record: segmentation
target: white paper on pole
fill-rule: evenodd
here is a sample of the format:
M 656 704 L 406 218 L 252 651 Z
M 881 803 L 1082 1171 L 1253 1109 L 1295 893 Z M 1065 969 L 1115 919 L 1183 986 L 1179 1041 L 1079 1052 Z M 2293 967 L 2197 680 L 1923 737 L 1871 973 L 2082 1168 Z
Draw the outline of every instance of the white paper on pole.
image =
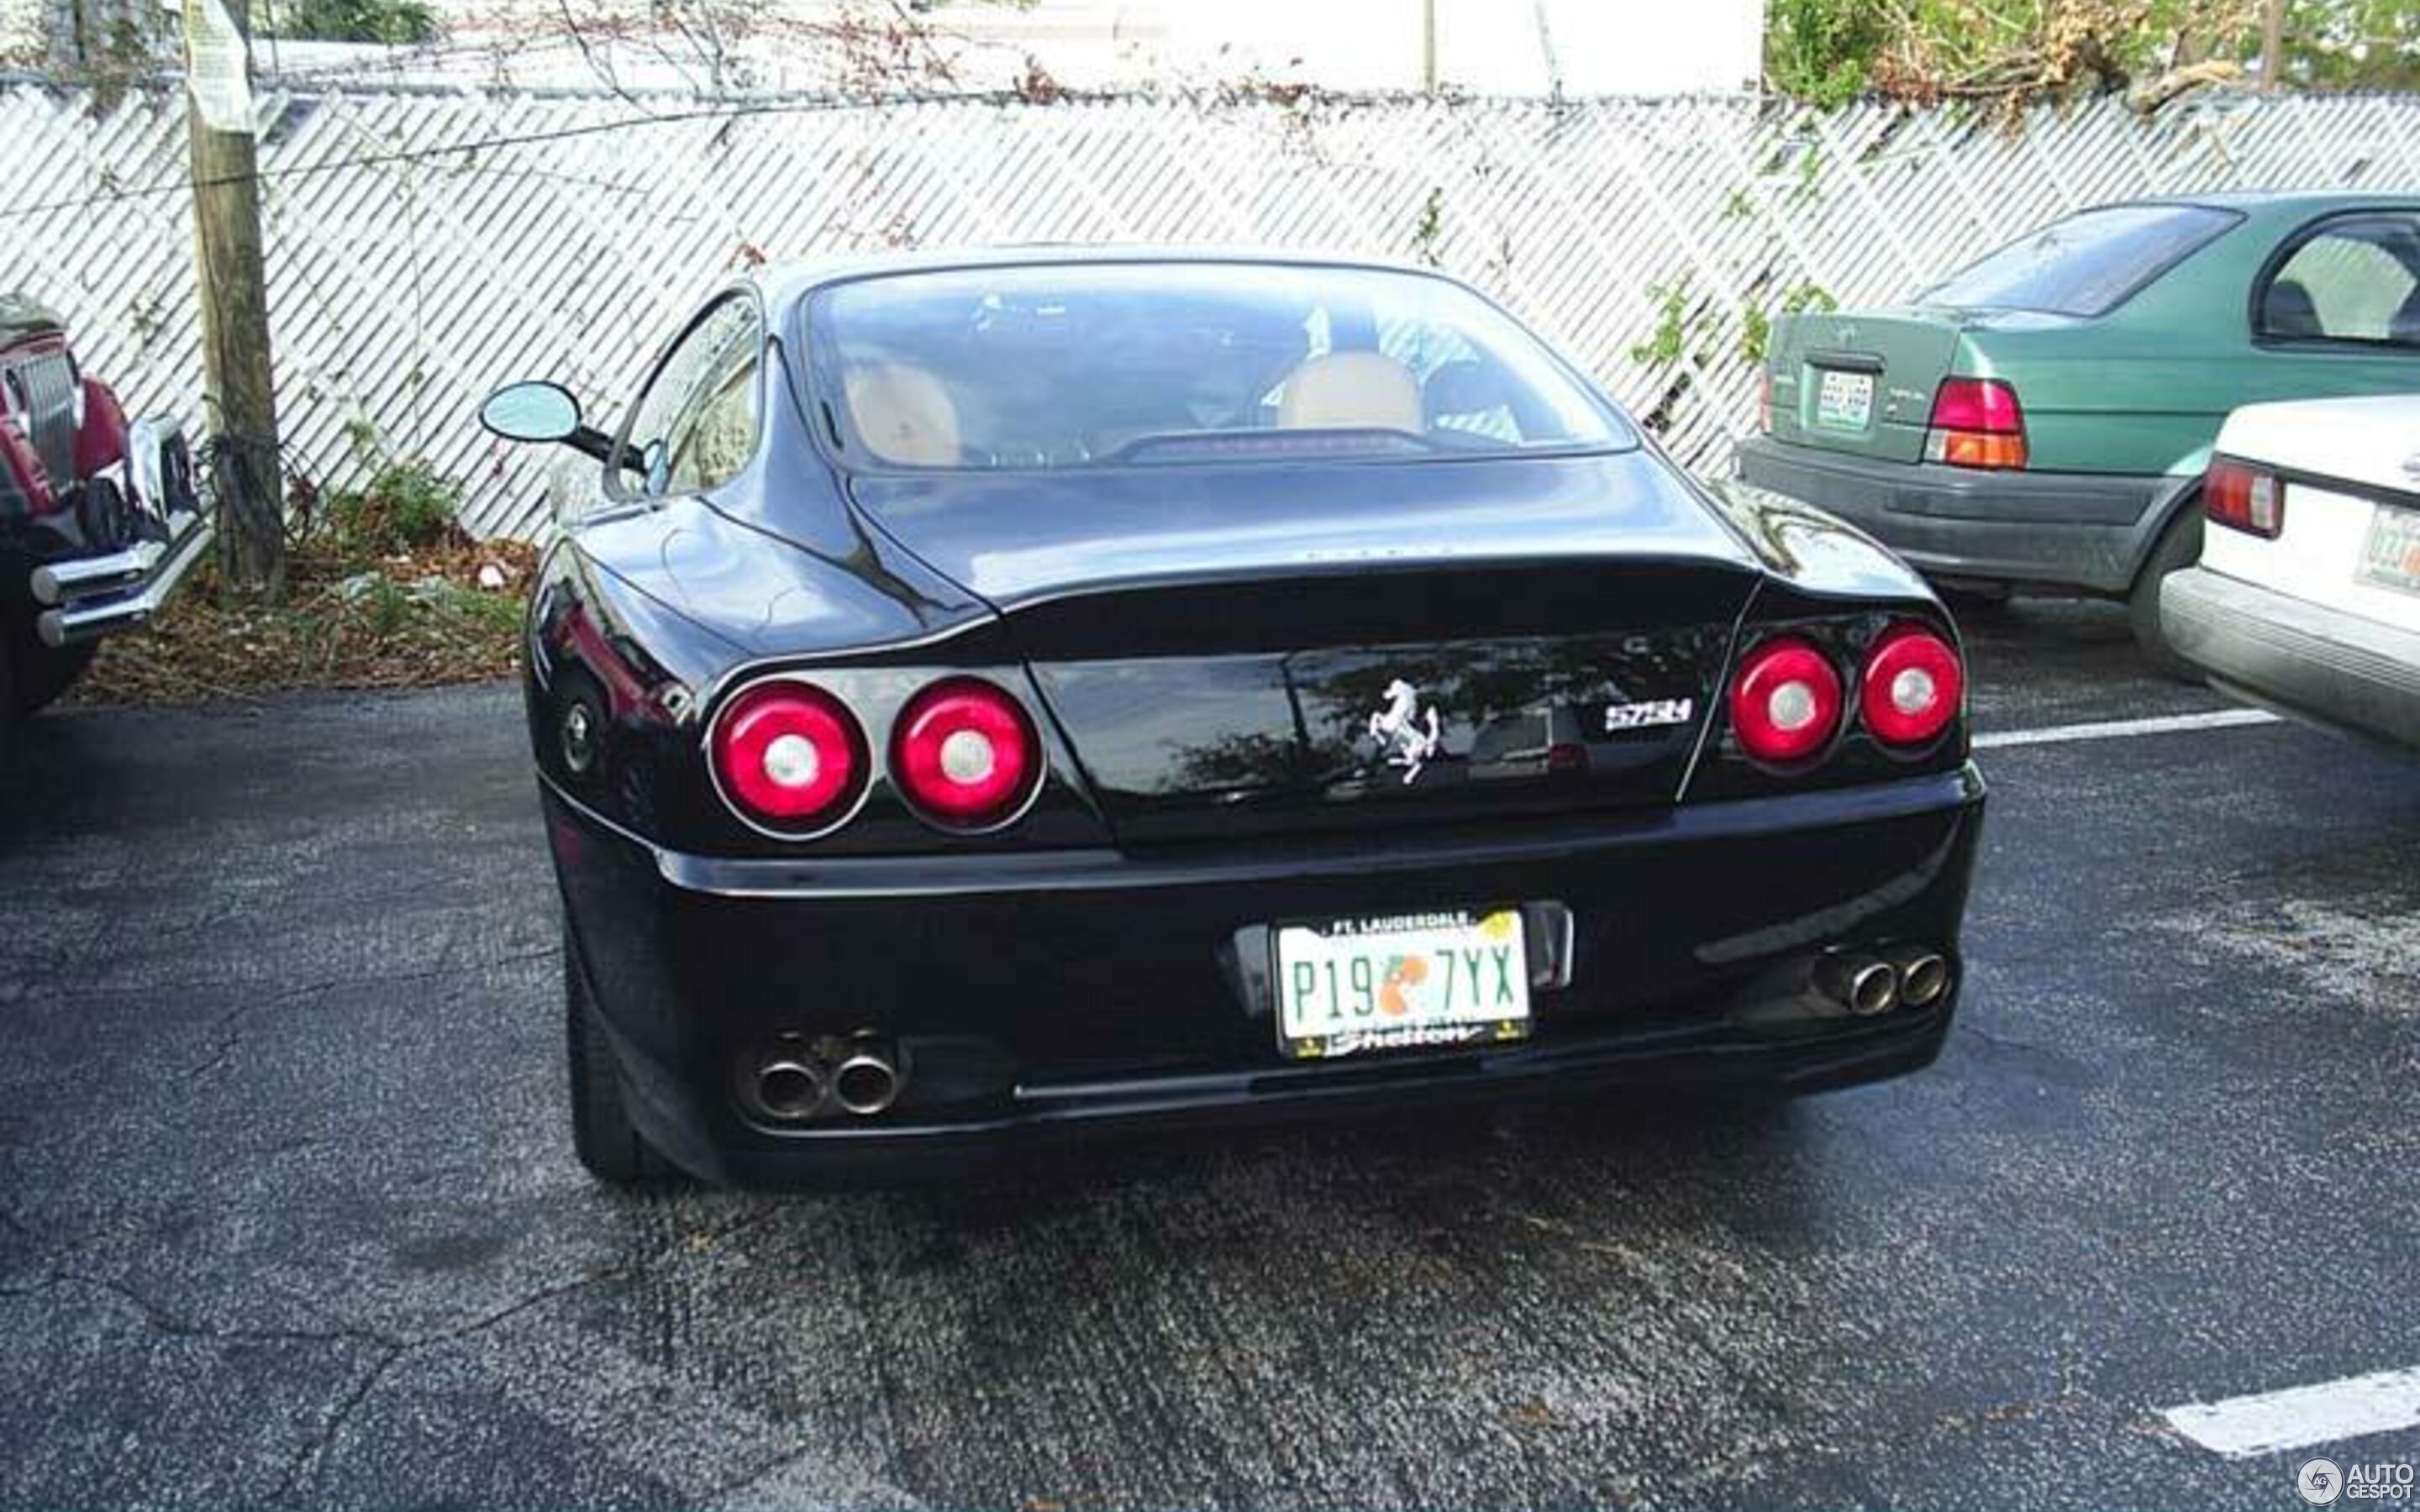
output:
M 252 133 L 256 127 L 249 82 L 245 39 L 222 0 L 186 0 L 187 85 L 203 123 L 214 131 Z

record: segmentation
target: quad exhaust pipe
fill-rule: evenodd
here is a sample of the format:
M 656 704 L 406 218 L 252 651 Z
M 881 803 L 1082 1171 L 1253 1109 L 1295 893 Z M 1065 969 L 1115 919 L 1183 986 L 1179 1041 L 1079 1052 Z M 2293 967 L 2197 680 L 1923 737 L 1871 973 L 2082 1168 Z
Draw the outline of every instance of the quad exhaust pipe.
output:
M 834 1069 L 831 1078 L 833 1096 L 843 1109 L 857 1117 L 873 1117 L 889 1109 L 896 1101 L 903 1085 L 902 1073 L 890 1046 L 882 1041 L 864 1041 Z
M 1823 994 L 1856 1016 L 1873 1016 L 1886 1011 L 1899 1004 L 1899 975 L 1891 964 L 1877 957 L 1859 954 L 1834 954 L 1822 957 L 1817 969 L 1817 982 Z
M 742 1054 L 735 1070 L 734 1093 L 744 1109 L 764 1120 L 779 1123 L 798 1123 L 840 1112 L 861 1118 L 876 1117 L 894 1105 L 907 1082 L 904 1057 L 891 1041 L 868 1033 L 849 1038 L 829 1037 L 812 1041 L 798 1035 L 784 1035 L 766 1046 Z
M 1876 954 L 1840 951 L 1819 958 L 1814 975 L 1818 990 L 1853 1015 L 1869 1018 L 1901 1007 L 1923 1009 L 1943 999 L 1949 988 L 1952 975 L 1947 959 L 1938 949 L 1901 944 Z
M 793 1121 L 809 1118 L 821 1108 L 830 1094 L 830 1079 L 822 1065 L 806 1054 L 777 1053 L 765 1059 L 755 1073 L 752 1103 L 754 1109 L 773 1120 Z
M 1900 946 L 1885 954 L 1897 974 L 1899 997 L 1905 1006 L 1921 1009 L 1940 1000 L 1947 992 L 1950 982 L 1950 970 L 1946 958 L 1938 951 L 1916 946 Z

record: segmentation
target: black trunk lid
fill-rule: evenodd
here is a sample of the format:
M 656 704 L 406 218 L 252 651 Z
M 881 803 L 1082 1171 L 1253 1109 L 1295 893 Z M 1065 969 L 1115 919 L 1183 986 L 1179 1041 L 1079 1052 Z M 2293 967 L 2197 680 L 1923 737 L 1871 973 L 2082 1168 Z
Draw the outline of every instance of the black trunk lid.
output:
M 1123 841 L 1432 823 L 1587 807 L 1669 804 L 1677 794 L 1720 682 L 1732 629 L 1760 576 L 1743 549 L 1659 459 L 1628 455 L 1289 468 L 1148 469 L 857 481 L 858 504 L 919 557 L 997 607 Z

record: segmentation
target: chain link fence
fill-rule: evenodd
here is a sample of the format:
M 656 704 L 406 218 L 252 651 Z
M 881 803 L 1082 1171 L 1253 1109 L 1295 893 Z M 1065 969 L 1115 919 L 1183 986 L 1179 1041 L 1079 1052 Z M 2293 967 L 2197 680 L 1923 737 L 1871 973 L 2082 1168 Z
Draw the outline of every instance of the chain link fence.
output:
M 479 533 L 530 536 L 545 528 L 550 459 L 486 439 L 472 417 L 484 392 L 513 377 L 553 376 L 617 415 L 654 345 L 732 268 L 837 250 L 1025 241 L 1258 244 L 1374 254 L 1432 263 L 1474 282 L 1558 341 L 1695 467 L 1720 471 L 1755 416 L 1757 358 L 1770 321 L 1785 309 L 1891 301 L 2045 219 L 2098 201 L 2229 188 L 2420 187 L 2420 97 L 2205 96 L 2145 119 L 2115 99 L 2009 121 L 1874 103 L 1828 114 L 1749 99 L 1540 100 L 1269 96 L 880 102 L 799 99 L 718 101 L 612 93 L 552 95 L 271 86 L 260 90 L 261 158 L 282 424 L 290 445 L 325 483 L 344 483 L 369 451 L 424 458 L 467 486 L 466 522 Z M 65 315 L 87 368 L 116 382 L 134 410 L 203 418 L 181 96 L 167 86 L 138 87 L 111 101 L 27 80 L 0 86 L 0 288 L 23 289 Z

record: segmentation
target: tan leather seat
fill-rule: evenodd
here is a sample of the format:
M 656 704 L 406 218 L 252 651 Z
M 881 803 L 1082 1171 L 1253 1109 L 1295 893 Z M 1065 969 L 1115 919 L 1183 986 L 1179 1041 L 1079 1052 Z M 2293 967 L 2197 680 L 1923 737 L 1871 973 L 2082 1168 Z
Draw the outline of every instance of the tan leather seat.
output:
M 1282 428 L 1387 428 L 1419 434 L 1423 429 L 1423 410 L 1419 383 L 1405 366 L 1379 353 L 1364 351 L 1326 353 L 1307 360 L 1289 376 L 1280 393 L 1278 422 Z
M 945 384 L 930 371 L 905 363 L 881 363 L 850 372 L 844 382 L 852 427 L 883 460 L 914 466 L 955 466 L 962 460 L 958 414 Z

